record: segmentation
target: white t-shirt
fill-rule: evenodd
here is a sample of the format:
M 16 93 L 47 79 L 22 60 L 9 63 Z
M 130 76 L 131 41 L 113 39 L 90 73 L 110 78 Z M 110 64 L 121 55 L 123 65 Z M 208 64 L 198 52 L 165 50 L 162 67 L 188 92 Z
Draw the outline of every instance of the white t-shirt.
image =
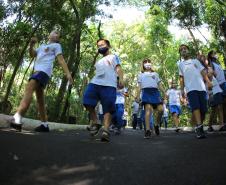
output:
M 225 82 L 225 79 L 224 72 L 221 66 L 220 65 L 213 62 L 214 68 L 215 73 L 216 71 L 216 78 L 219 84 L 221 84 Z
M 51 43 L 47 44 L 43 44 L 39 47 L 36 49 L 37 57 L 35 61 L 34 68 L 35 71 L 42 71 L 44 72 L 50 77 L 52 73 L 53 66 L 53 62 L 54 62 L 57 55 L 62 54 L 62 48 L 60 44 L 58 43 Z
M 129 92 L 127 90 L 127 88 L 122 88 L 124 89 L 117 89 L 116 94 L 116 100 L 115 104 L 124 104 L 125 102 L 125 97 L 124 93 L 125 93 Z
M 168 89 L 166 93 L 169 98 L 169 105 L 176 105 L 180 106 L 180 101 L 182 94 L 181 96 L 181 91 L 176 89 Z
M 117 79 L 116 66 L 121 64 L 119 57 L 115 55 L 111 54 L 104 57 L 98 61 L 97 61 L 95 65 L 96 71 L 95 75 L 91 81 L 91 83 L 99 85 L 106 86 L 117 87 Z
M 213 85 L 212 90 L 208 91 L 211 93 L 212 91 L 213 95 L 214 95 L 218 93 L 222 92 L 222 90 L 216 78 L 214 77 L 213 76 L 212 83 Z
M 185 88 L 187 93 L 194 90 L 201 91 L 206 91 L 206 89 L 201 72 L 204 68 L 200 62 L 196 59 L 188 59 L 190 60 L 185 60 L 179 64 L 178 69 L 179 67 L 179 75 L 182 76 L 183 76 L 184 80 Z
M 167 109 L 166 104 L 163 104 L 163 117 L 168 117 L 168 114 L 169 110 Z
M 139 102 L 138 104 L 135 100 L 132 105 L 132 113 L 134 114 L 138 114 L 139 108 Z
M 138 84 L 140 85 L 141 89 L 146 88 L 158 88 L 158 85 L 161 80 L 160 81 L 159 75 L 155 72 L 142 72 L 144 73 L 140 73 L 138 76 Z
M 184 60 L 185 59 L 181 59 L 176 62 L 177 66 L 179 66 L 180 62 L 183 62 Z

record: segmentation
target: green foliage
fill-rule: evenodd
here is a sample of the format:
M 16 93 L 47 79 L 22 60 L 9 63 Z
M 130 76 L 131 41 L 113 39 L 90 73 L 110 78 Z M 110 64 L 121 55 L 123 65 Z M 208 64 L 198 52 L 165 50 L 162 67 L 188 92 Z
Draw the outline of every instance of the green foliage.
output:
M 37 47 L 43 42 L 47 41 L 48 35 L 51 30 L 56 29 L 61 32 L 61 40 L 65 61 L 70 64 L 69 67 L 74 74 L 75 81 L 70 94 L 68 94 L 68 86 L 62 87 L 64 82 L 64 74 L 56 61 L 54 67 L 53 75 L 46 90 L 46 104 L 48 113 L 53 121 L 55 117 L 52 110 L 59 110 L 56 117 L 60 117 L 68 98 L 69 102 L 64 119 L 65 121 L 71 115 L 76 117 L 78 123 L 88 123 L 87 115 L 82 104 L 82 96 L 87 84 L 94 75 L 94 65 L 97 58 L 96 40 L 102 36 L 110 40 L 113 52 L 119 55 L 122 61 L 122 66 L 125 75 L 126 85 L 129 89 L 130 95 L 126 102 L 126 110 L 131 113 L 131 105 L 136 93 L 137 77 L 141 70 L 141 63 L 144 58 L 151 58 L 154 68 L 159 74 L 166 89 L 169 87 L 169 82 L 173 79 L 178 80 L 178 76 L 177 61 L 181 58 L 178 54 L 178 46 L 182 43 L 186 42 L 192 49 L 192 55 L 196 57 L 197 47 L 206 54 L 211 48 L 221 52 L 220 59 L 222 63 L 224 59 L 223 43 L 219 41 L 219 24 L 222 17 L 226 14 L 225 7 L 213 0 L 196 1 L 186 0 L 152 0 L 148 1 L 142 0 L 75 0 L 41 0 L 37 1 L 31 0 L 17 0 L 4 4 L 0 0 L 0 21 L 1 25 L 0 32 L 0 63 L 4 65 L 6 70 L 1 88 L 1 100 L 4 95 L 13 70 L 18 62 L 22 62 L 11 89 L 9 99 L 13 107 L 13 112 L 15 111 L 23 95 L 24 88 L 27 80 L 32 70 L 31 66 L 25 75 L 30 59 L 27 52 L 23 56 L 23 62 L 18 61 L 24 47 L 29 40 L 32 32 L 37 25 L 39 27 L 34 33 L 40 42 Z M 114 21 L 109 18 L 107 22 L 103 24 L 100 20 L 111 16 L 104 10 L 100 10 L 99 5 L 110 6 L 125 6 L 123 5 L 135 6 L 141 9 L 149 7 L 143 22 L 138 22 L 128 26 L 125 22 Z M 206 23 L 211 30 L 214 37 L 206 45 L 194 38 L 192 40 L 175 40 L 174 36 L 169 32 L 168 27 L 175 19 L 181 28 L 189 29 L 191 36 L 194 28 L 198 28 Z M 36 118 L 37 116 L 35 101 L 34 100 L 26 116 Z M 186 111 L 181 118 L 186 125 L 190 120 Z M 14 18 L 11 22 L 8 18 L 13 16 Z M 59 96 L 62 89 L 63 95 Z

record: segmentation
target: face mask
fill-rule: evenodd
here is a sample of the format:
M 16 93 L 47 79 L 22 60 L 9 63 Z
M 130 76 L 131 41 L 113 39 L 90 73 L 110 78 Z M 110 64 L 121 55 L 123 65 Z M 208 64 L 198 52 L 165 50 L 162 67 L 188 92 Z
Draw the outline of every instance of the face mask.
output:
M 216 55 L 213 57 L 216 59 L 218 59 L 218 56 Z
M 109 49 L 108 47 L 100 47 L 102 48 L 98 48 L 98 52 L 101 54 L 105 54 Z
M 148 70 L 151 69 L 151 64 L 149 63 L 145 63 L 144 66 L 144 68 Z

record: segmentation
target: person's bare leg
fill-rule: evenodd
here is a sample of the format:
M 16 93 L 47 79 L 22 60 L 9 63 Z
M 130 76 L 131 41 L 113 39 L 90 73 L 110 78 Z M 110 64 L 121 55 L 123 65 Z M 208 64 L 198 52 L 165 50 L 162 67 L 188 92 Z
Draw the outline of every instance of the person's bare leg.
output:
M 40 87 L 41 88 L 37 88 L 36 91 L 36 95 L 38 108 L 40 116 L 40 120 L 43 122 L 47 122 L 47 118 L 45 105 L 44 96 L 44 89 Z
M 193 117 L 194 115 L 193 119 L 194 117 L 194 122 L 197 126 L 197 124 L 201 124 L 202 123 L 201 118 L 201 114 L 199 109 L 195 109 L 193 112 Z
M 163 111 L 163 105 L 161 104 L 160 103 L 157 107 L 157 112 L 156 121 L 156 125 L 160 125 L 161 119 L 162 119 Z
M 216 118 L 217 111 L 216 107 L 211 107 L 209 117 L 208 126 L 211 127 L 214 122 L 215 119 L 216 121 L 215 117 Z M 223 115 L 223 112 L 222 113 Z
M 22 99 L 18 108 L 17 107 L 17 112 L 15 113 L 13 117 L 12 124 L 14 124 L 21 125 L 22 123 L 21 124 L 22 115 L 24 115 L 28 109 L 32 100 L 32 97 L 33 93 L 36 89 L 38 84 L 37 83 L 35 80 L 30 80 L 26 86 L 23 98 Z
M 35 80 L 31 79 L 28 83 L 26 87 L 25 92 L 23 98 L 20 103 L 19 108 L 18 106 L 17 113 L 19 113 L 20 115 L 24 115 L 28 109 L 32 100 L 32 97 L 33 93 L 36 89 L 38 85 L 38 84 Z
M 145 120 L 146 130 L 150 130 L 150 117 L 152 113 L 153 109 L 153 107 L 149 104 L 145 104 Z
M 179 119 L 176 113 L 173 113 L 172 117 L 173 119 L 173 121 L 176 126 L 177 129 L 179 125 Z
M 224 120 L 223 109 L 223 105 L 221 104 L 217 106 L 217 110 L 219 121 L 219 123 L 222 127 L 224 124 Z
M 91 119 L 90 125 L 97 124 L 97 119 L 98 121 L 97 115 L 95 109 L 95 107 L 89 106 L 86 107 L 86 108 L 88 111 L 90 115 L 90 119 Z
M 109 113 L 105 113 L 104 115 L 103 126 L 104 124 L 104 129 L 108 131 L 111 123 L 111 114 Z

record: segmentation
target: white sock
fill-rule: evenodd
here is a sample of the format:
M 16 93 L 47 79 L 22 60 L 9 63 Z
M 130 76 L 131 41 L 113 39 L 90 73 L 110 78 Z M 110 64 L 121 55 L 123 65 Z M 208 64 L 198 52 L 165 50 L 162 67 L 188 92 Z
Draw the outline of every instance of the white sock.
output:
M 41 122 L 42 125 L 46 127 L 48 127 L 48 123 L 46 122 Z
M 22 124 L 21 121 L 22 117 L 19 113 L 15 113 L 15 115 L 13 116 L 15 124 Z

